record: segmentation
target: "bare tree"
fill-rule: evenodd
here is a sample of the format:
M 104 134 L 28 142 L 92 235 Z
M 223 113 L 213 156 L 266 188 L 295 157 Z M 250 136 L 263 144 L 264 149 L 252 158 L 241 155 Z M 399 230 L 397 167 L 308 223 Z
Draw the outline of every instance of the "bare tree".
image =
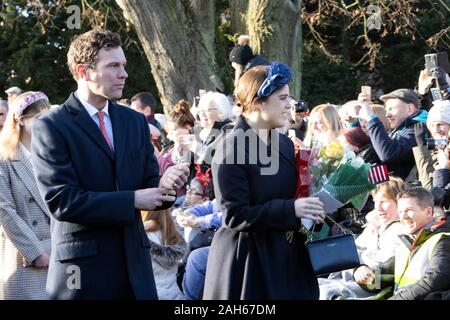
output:
M 290 88 L 293 95 L 299 97 L 301 89 L 301 60 L 302 48 L 301 21 L 300 17 L 302 4 L 302 0 L 250 0 L 246 1 L 238 0 L 229 0 L 231 16 L 231 24 L 232 32 L 242 34 L 248 34 L 250 37 L 250 45 L 254 51 L 271 60 L 278 60 L 291 66 L 294 74 L 294 81 Z
M 203 0 L 115 0 L 123 11 L 126 19 L 132 22 L 151 66 L 153 76 L 157 85 L 162 103 L 166 112 L 180 99 L 191 99 L 197 94 L 199 89 L 213 89 L 209 77 L 215 75 L 218 80 L 217 64 L 214 43 L 216 27 L 215 1 Z

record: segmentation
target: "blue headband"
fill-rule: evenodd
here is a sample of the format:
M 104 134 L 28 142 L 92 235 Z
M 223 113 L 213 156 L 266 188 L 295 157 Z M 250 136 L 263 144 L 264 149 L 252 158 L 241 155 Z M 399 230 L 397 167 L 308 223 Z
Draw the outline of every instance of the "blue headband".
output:
M 288 65 L 281 63 L 277 61 L 272 61 L 268 67 L 266 72 L 267 76 L 257 93 L 257 97 L 267 97 L 271 95 L 274 91 L 292 81 L 292 74 L 291 70 Z

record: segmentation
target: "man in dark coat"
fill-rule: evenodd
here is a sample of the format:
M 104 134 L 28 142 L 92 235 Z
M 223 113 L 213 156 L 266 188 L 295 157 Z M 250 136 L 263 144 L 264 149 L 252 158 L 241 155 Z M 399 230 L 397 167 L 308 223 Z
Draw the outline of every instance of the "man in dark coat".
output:
M 419 105 L 419 101 L 417 95 L 411 89 L 399 89 L 380 97 L 381 100 L 385 102 L 386 115 L 392 130 L 388 132 L 379 118 L 374 113 L 368 103 L 362 103 L 361 117 L 368 122 L 366 125 L 371 142 L 380 160 L 387 165 L 389 171 L 405 180 L 410 174 L 415 164 L 412 148 L 416 146 L 416 141 L 414 131 L 414 124 L 418 122 L 425 122 L 427 113 L 418 109 Z M 364 97 L 360 96 L 360 100 L 364 101 Z
M 148 242 L 139 210 L 156 210 L 170 206 L 175 199 L 173 189 L 183 185 L 188 171 L 185 166 L 174 167 L 160 179 L 158 165 L 153 153 L 148 124 L 144 116 L 128 108 L 120 106 L 111 101 L 121 97 L 127 74 L 124 69 L 126 62 L 119 35 L 108 31 L 97 29 L 78 36 L 71 44 L 68 54 L 68 65 L 78 85 L 78 90 L 70 95 L 66 102 L 34 122 L 32 148 L 34 169 L 40 192 L 53 217 L 51 227 L 52 251 L 47 282 L 47 292 L 52 299 L 157 299 Z
M 141 92 L 131 97 L 131 108 L 145 115 L 148 121 L 148 123 L 156 127 L 160 132 L 162 129 L 161 125 L 154 117 L 156 109 L 156 101 L 153 95 L 149 92 Z

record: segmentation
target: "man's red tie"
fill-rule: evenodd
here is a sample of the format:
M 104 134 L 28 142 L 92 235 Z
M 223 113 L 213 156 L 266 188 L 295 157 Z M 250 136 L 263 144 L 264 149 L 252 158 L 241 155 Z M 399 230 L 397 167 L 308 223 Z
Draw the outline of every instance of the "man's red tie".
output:
M 100 130 L 105 139 L 109 146 L 112 151 L 114 152 L 114 149 L 112 145 L 108 135 L 106 129 L 104 121 L 104 112 L 102 111 L 98 111 L 97 114 L 99 120 L 99 124 Z

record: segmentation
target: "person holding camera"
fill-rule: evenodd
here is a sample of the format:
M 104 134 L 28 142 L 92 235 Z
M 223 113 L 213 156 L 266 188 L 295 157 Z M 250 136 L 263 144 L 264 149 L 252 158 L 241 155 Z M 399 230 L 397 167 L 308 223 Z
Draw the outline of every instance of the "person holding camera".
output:
M 303 140 L 305 136 L 307 128 L 307 120 L 306 115 L 309 111 L 309 106 L 307 102 L 302 100 L 291 100 L 291 112 L 292 120 L 290 125 L 289 130 L 293 130 L 297 139 Z
M 433 106 L 430 110 L 426 124 L 415 124 L 415 134 L 418 146 L 413 148 L 414 156 L 418 170 L 420 180 L 423 186 L 428 188 L 435 187 L 445 188 L 450 182 L 450 174 L 449 151 L 448 144 L 450 136 L 450 100 L 440 100 L 434 101 Z M 427 134 L 431 134 L 431 139 L 426 139 Z
M 398 89 L 379 98 L 385 103 L 386 117 L 389 123 L 391 130 L 388 132 L 381 121 L 370 106 L 368 97 L 361 93 L 358 99 L 361 103 L 362 107 L 359 117 L 367 121 L 366 128 L 372 144 L 380 160 L 387 165 L 389 171 L 407 181 L 416 179 L 412 177 L 415 163 L 412 151 L 412 148 L 416 146 L 416 141 L 414 131 L 414 124 L 418 122 L 425 122 L 428 113 L 424 110 L 419 110 L 419 99 L 413 90 L 407 89 Z

